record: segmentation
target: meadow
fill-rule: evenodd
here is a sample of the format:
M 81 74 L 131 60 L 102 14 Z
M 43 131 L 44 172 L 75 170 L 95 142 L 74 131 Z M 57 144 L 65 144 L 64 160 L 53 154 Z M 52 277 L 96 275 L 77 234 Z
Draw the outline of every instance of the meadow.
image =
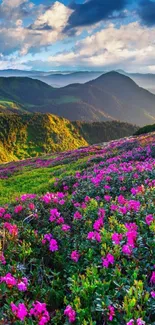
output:
M 49 155 L 1 165 L 0 170 L 0 243 L 1 247 L 0 260 L 0 325 L 6 325 L 10 324 L 39 325 L 49 324 L 54 325 L 67 325 L 72 323 L 76 325 L 155 325 L 155 169 L 155 133 L 126 138 L 95 146 L 86 147 L 53 155 Z

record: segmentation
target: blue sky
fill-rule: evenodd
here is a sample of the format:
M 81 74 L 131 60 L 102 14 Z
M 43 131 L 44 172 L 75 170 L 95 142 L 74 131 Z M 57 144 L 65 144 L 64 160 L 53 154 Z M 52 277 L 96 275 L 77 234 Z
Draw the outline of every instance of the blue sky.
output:
M 122 69 L 135 72 L 137 71 L 155 73 L 155 1 L 153 0 L 50 0 L 0 0 L 0 69 L 15 68 L 20 69 L 53 70 L 101 70 Z

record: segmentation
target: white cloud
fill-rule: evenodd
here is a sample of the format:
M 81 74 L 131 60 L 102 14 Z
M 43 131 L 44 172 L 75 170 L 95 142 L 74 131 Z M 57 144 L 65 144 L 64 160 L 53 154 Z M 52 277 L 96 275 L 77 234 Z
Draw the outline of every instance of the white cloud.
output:
M 81 41 L 77 42 L 73 52 L 66 53 L 59 53 L 59 54 L 49 58 L 49 62 L 56 63 L 57 65 L 68 64 L 70 59 L 70 64 L 75 64 L 78 66 L 110 67 L 123 67 L 128 70 L 132 70 L 132 68 L 143 66 L 148 69 L 150 62 L 154 62 L 155 65 L 155 59 L 154 55 L 155 51 L 155 28 L 149 28 L 142 26 L 137 22 L 124 25 L 118 28 L 113 24 L 109 25 L 103 29 L 87 37 Z
M 35 29 L 40 28 L 40 26 L 42 26 L 46 25 L 51 27 L 51 28 L 56 30 L 60 32 L 64 29 L 67 23 L 68 19 L 72 12 L 73 11 L 61 3 L 57 1 L 56 1 L 50 9 L 49 9 L 43 14 L 38 17 L 34 24 Z
M 29 1 L 27 0 L 3 0 L 2 2 L 2 6 L 10 7 L 11 8 L 18 7 L 18 6 L 27 2 Z
M 35 51 L 39 51 L 43 47 L 47 47 L 53 44 L 53 43 L 66 37 L 66 35 L 62 32 L 67 23 L 69 17 L 72 12 L 68 7 L 57 1 L 43 13 L 39 14 L 38 16 L 31 26 L 27 27 L 24 26 L 23 20 L 19 18 L 17 14 L 18 10 L 15 13 L 13 17 L 13 23 L 9 25 L 0 25 L 0 44 L 2 44 L 1 50 L 3 54 L 7 54 L 15 51 L 19 51 L 20 55 L 26 55 L 30 50 Z M 27 0 L 23 1 L 19 0 L 5 0 L 5 7 L 7 4 L 7 8 L 13 3 L 18 6 L 20 4 L 26 2 L 29 6 L 31 3 Z

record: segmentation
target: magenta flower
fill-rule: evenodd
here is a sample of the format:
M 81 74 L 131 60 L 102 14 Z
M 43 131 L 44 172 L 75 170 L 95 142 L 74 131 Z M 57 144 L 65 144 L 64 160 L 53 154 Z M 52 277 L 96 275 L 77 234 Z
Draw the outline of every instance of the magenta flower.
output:
M 145 325 L 145 322 L 140 318 L 138 318 L 136 322 L 137 322 L 137 325 Z
M 115 311 L 114 307 L 110 305 L 109 307 L 108 305 L 109 313 L 109 320 L 112 321 L 115 315 Z
M 11 219 L 11 214 L 9 213 L 5 213 L 7 214 L 4 214 L 3 218 L 7 220 L 10 219 Z
M 73 251 L 72 251 L 71 255 L 71 259 L 75 262 L 79 262 L 78 261 L 80 257 L 80 255 L 77 250 Z
M 155 298 L 155 291 L 152 291 L 151 294 L 152 298 Z
M 65 310 L 64 312 L 65 313 L 63 314 L 69 318 L 69 323 L 71 323 L 75 322 L 76 318 L 76 313 L 70 305 L 68 305 Z
M 109 266 L 109 265 L 113 265 L 114 263 L 114 256 L 111 254 L 109 252 L 105 258 L 102 257 L 102 266 L 106 268 L 110 267 Z
M 146 216 L 145 220 L 147 224 L 147 225 L 151 226 L 150 225 L 153 221 L 154 219 L 152 214 L 150 214 Z
M 103 220 L 101 217 L 95 221 L 93 226 L 94 230 L 99 231 L 101 227 L 102 228 L 104 224 L 103 221 Z
M 27 290 L 28 282 L 27 278 L 22 278 L 17 284 L 17 289 L 18 287 L 19 291 L 26 291 Z
M 151 277 L 150 282 L 151 284 L 155 284 L 155 271 L 153 271 Z
M 53 222 L 54 221 L 58 218 L 60 218 L 60 214 L 59 211 L 55 208 L 56 209 L 51 209 L 50 212 L 50 216 L 49 221 Z
M 134 325 L 134 320 L 132 319 L 125 325 Z
M 123 235 L 121 234 L 115 233 L 113 234 L 112 235 L 112 240 L 115 245 L 120 245 L 121 239 L 122 241 Z
M 63 224 L 61 229 L 65 232 L 68 232 L 71 228 L 69 225 L 65 224 Z
M 36 209 L 35 208 L 35 205 L 32 203 L 29 204 L 29 209 L 32 210 Z
M 18 234 L 18 229 L 17 225 L 13 224 L 15 225 L 13 225 L 7 222 L 4 223 L 4 228 L 6 228 L 12 236 L 17 236 Z
M 49 243 L 50 245 L 49 246 L 49 250 L 53 252 L 58 250 L 58 244 L 56 240 L 55 239 L 51 239 Z
M 14 303 L 12 303 L 10 304 L 12 312 L 16 317 L 17 318 L 21 320 L 22 321 L 24 321 L 26 316 L 27 316 L 28 312 L 27 308 L 25 307 L 24 303 L 19 303 L 17 307 Z
M 37 300 L 34 304 L 33 302 L 33 308 L 30 309 L 30 315 L 33 316 L 38 319 L 39 323 L 37 324 L 41 325 L 44 325 L 48 323 L 50 319 L 49 313 L 48 312 L 46 308 L 46 304 L 44 303 L 42 303 L 38 301 Z
M 104 197 L 105 201 L 110 202 L 111 198 L 112 197 L 108 195 L 104 195 Z
M 19 205 L 14 208 L 14 212 L 18 214 L 19 213 L 23 210 L 23 206 L 21 205 Z
M 80 219 L 78 220 L 82 219 L 82 216 L 79 211 L 76 211 L 74 214 L 74 219 L 76 220 Z
M 131 255 L 132 254 L 132 250 L 130 246 L 129 248 L 129 245 L 123 245 L 122 248 L 122 252 L 127 255 Z
M 7 273 L 5 276 L 0 278 L 0 282 L 4 282 L 9 286 L 7 287 L 11 287 L 15 286 L 17 281 L 16 280 L 11 274 L 12 273 Z
M 101 237 L 99 233 L 97 232 L 89 232 L 87 236 L 87 239 L 90 240 L 101 242 Z

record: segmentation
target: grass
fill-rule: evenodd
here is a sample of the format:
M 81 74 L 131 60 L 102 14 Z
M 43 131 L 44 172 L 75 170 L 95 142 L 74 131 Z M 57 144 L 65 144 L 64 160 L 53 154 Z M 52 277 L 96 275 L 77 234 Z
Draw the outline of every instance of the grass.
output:
M 74 175 L 78 168 L 81 168 L 88 158 L 86 157 L 69 164 L 62 164 L 55 166 L 44 168 L 30 169 L 32 168 L 28 166 L 23 168 L 18 172 L 14 174 L 7 179 L 0 179 L 0 205 L 11 202 L 13 202 L 16 198 L 25 193 L 29 193 L 42 194 L 46 192 L 54 190 L 54 186 L 55 178 L 59 176 L 59 179 L 72 175 Z

